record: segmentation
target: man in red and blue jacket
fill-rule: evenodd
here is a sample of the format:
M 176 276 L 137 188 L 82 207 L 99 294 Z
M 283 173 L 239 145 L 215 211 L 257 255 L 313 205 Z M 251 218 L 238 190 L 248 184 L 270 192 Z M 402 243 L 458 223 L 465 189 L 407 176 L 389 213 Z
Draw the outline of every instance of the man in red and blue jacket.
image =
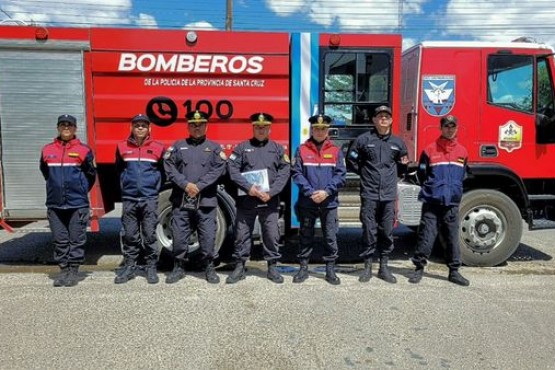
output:
M 90 148 L 78 140 L 75 134 L 77 129 L 76 117 L 65 114 L 58 117 L 57 129 L 58 137 L 51 143 L 43 147 L 40 160 L 40 169 L 46 181 L 46 203 L 48 220 L 53 235 L 54 253 L 54 259 L 60 267 L 61 272 L 54 281 L 54 286 L 74 286 L 79 282 L 78 272 L 79 267 L 85 260 L 86 229 L 89 219 L 89 203 L 88 194 L 94 183 L 96 176 L 96 171 L 93 154 Z
M 344 157 L 340 148 L 333 144 L 328 137 L 329 126 L 332 120 L 329 116 L 320 114 L 310 117 L 312 136 L 298 148 L 292 169 L 292 180 L 299 188 L 299 196 L 295 209 L 300 222 L 300 252 L 297 257 L 300 261 L 300 269 L 293 279 L 293 283 L 301 283 L 308 278 L 308 262 L 313 250 L 314 230 L 316 219 L 320 219 L 324 239 L 325 253 L 323 258 L 326 263 L 326 281 L 334 285 L 340 284 L 340 280 L 335 273 L 335 262 L 338 256 L 337 234 L 338 228 L 338 190 L 346 183 L 346 170 Z
M 150 121 L 148 117 L 142 114 L 137 114 L 131 121 L 131 134 L 128 139 L 120 142 L 116 150 L 116 169 L 119 175 L 122 199 L 122 247 L 122 253 L 124 257 L 124 266 L 119 270 L 115 279 L 116 284 L 124 283 L 136 276 L 136 262 L 143 248 L 145 258 L 147 283 L 154 284 L 159 281 L 157 274 L 156 264 L 158 259 L 158 249 L 156 245 L 156 227 L 158 220 L 158 196 L 163 180 L 163 161 L 164 145 L 152 139 L 150 135 Z
M 448 280 L 458 285 L 469 286 L 469 281 L 458 272 L 461 265 L 460 258 L 459 233 L 459 206 L 463 193 L 463 181 L 466 175 L 468 154 L 466 149 L 456 139 L 458 121 L 455 116 L 450 115 L 440 118 L 441 136 L 434 142 L 427 146 L 420 156 L 417 175 L 421 185 L 419 199 L 423 202 L 421 219 L 419 227 L 416 250 L 412 260 L 416 267 L 414 274 L 408 280 L 412 283 L 419 283 L 423 276 L 424 268 L 431 253 L 438 231 L 442 235 L 445 242 L 449 272 Z

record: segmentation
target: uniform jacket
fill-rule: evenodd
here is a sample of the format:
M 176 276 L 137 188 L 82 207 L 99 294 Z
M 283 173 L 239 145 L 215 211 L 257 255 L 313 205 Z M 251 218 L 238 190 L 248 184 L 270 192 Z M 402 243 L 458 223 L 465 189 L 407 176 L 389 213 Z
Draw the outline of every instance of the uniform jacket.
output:
M 88 194 L 94 183 L 96 176 L 96 171 L 93 154 L 90 148 L 86 145 L 81 143 L 79 139 L 75 138 L 66 142 L 57 137 L 53 142 L 44 146 L 42 150 L 40 161 L 40 169 L 46 181 L 46 190 L 47 194 L 46 203 L 46 207 L 50 208 L 65 209 L 81 208 L 89 206 Z
M 163 179 L 163 162 L 164 146 L 159 142 L 153 140 L 148 136 L 140 147 L 132 135 L 128 139 L 119 143 L 116 150 L 116 167 L 119 176 L 122 195 L 122 199 L 127 200 L 136 200 L 153 198 L 157 198 Z
M 253 138 L 237 145 L 230 157 L 228 163 L 228 169 L 232 181 L 237 184 L 238 188 L 248 195 L 238 197 L 237 204 L 240 207 L 249 209 L 254 208 L 264 203 L 256 197 L 249 196 L 248 192 L 252 186 L 240 173 L 249 171 L 267 169 L 270 189 L 269 194 L 271 198 L 267 206 L 277 208 L 279 205 L 279 199 L 278 195 L 284 188 L 288 182 L 290 174 L 290 166 L 289 159 L 285 152 L 283 146 L 271 140 L 266 140 L 261 142 Z
M 427 146 L 420 156 L 418 170 L 417 174 L 421 185 L 421 190 L 418 198 L 424 202 L 448 206 L 460 204 L 463 192 L 463 181 L 466 175 L 467 151 L 455 138 L 451 140 L 441 137 L 434 142 Z
M 179 207 L 182 203 L 184 194 L 184 190 L 188 183 L 192 183 L 196 184 L 200 191 L 200 207 L 217 207 L 217 181 L 225 172 L 225 168 L 226 157 L 222 150 L 220 145 L 213 141 L 206 139 L 198 141 L 189 139 L 176 141 L 172 146 L 168 148 L 164 155 L 164 167 L 166 175 L 173 185 L 173 189 L 170 199 L 174 207 Z
M 298 206 L 308 208 L 333 208 L 338 207 L 338 189 L 346 184 L 346 171 L 344 157 L 342 152 L 339 147 L 335 146 L 330 140 L 326 139 L 319 150 L 313 140 L 309 139 L 298 148 L 295 157 L 294 163 L 292 169 L 292 178 L 294 183 L 298 185 L 299 189 L 299 198 L 297 204 Z M 323 190 L 327 192 L 329 196 L 320 204 L 315 203 L 310 197 L 316 190 Z
M 392 201 L 396 199 L 397 191 L 398 170 L 397 165 L 401 165 L 400 161 L 402 157 L 407 155 L 407 151 L 406 146 L 401 139 L 391 134 L 385 135 L 378 135 L 374 130 L 360 135 L 350 146 L 347 157 L 347 166 L 348 170 L 354 172 L 360 176 L 361 186 L 361 197 L 372 200 L 385 201 Z

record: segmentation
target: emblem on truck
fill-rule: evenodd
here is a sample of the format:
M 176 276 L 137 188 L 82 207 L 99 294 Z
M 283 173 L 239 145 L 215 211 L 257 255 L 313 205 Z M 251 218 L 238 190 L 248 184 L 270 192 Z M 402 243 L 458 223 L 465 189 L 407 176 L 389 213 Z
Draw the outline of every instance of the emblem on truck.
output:
M 438 75 L 429 75 L 423 76 L 422 83 L 422 103 L 426 111 L 432 116 L 443 116 L 449 113 L 453 108 L 455 101 L 455 76 L 453 75 L 448 76 Z
M 523 132 L 522 130 L 522 126 L 518 125 L 515 121 L 510 120 L 503 125 L 499 127 L 499 141 L 498 143 L 499 147 L 505 150 L 510 153 L 514 150 L 521 148 L 522 144 L 522 136 Z

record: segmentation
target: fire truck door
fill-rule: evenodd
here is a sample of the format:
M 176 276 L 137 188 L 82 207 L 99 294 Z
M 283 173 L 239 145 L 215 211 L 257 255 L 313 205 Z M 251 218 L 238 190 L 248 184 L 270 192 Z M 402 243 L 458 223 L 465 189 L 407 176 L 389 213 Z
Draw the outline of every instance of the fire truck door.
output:
M 2 219 L 27 219 L 42 218 L 46 216 L 45 205 L 45 183 L 39 170 L 39 159 L 42 146 L 48 143 L 57 135 L 56 126 L 57 116 L 61 114 L 72 114 L 78 119 L 77 136 L 86 143 L 85 105 L 83 67 L 83 47 L 75 46 L 61 50 L 51 50 L 24 49 L 14 45 L 0 45 L 0 93 L 1 163 L 3 172 L 2 177 Z

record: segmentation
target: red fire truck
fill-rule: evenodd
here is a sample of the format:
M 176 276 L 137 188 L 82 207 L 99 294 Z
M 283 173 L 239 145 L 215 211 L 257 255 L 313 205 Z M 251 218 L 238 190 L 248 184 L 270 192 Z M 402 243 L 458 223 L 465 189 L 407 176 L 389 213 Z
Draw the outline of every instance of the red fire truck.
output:
M 532 228 L 554 226 L 551 205 L 555 199 L 551 167 L 555 161 L 555 140 L 552 72 L 554 67 L 551 48 L 531 43 L 483 44 L 422 44 L 402 55 L 400 35 L 356 35 L 91 28 L 87 29 L 4 26 L 0 28 L 0 48 L 1 224 L 7 229 L 12 221 L 44 219 L 44 183 L 38 170 L 39 149 L 53 138 L 56 117 L 64 112 L 78 117 L 78 136 L 95 150 L 99 178 L 91 194 L 92 230 L 98 231 L 98 220 L 119 201 L 119 188 L 114 169 L 115 145 L 129 134 L 129 117 L 145 112 L 153 123 L 152 135 L 168 145 L 187 135 L 185 115 L 192 110 L 205 110 L 210 116 L 208 136 L 221 144 L 228 155 L 238 142 L 252 137 L 250 114 L 261 111 L 275 115 L 271 136 L 291 153 L 309 136 L 308 117 L 317 110 L 335 118 L 329 135 L 346 150 L 351 139 L 370 129 L 372 109 L 385 103 L 393 107 L 395 128 L 408 144 L 412 161 L 417 159 L 420 149 L 438 135 L 438 117 L 450 113 L 461 117 L 460 138 L 470 151 L 471 170 L 461 211 L 461 238 L 464 262 L 473 265 L 496 265 L 507 259 L 519 245 L 523 219 Z M 235 187 L 223 178 L 219 196 L 217 248 L 233 232 Z M 408 175 L 399 185 L 399 221 L 412 227 L 418 224 L 420 204 L 415 200 L 419 185 Z M 340 225 L 358 226 L 359 199 L 357 178 L 349 175 L 348 186 L 341 192 Z M 160 197 L 160 222 L 156 232 L 161 246 L 171 248 L 169 191 L 165 188 Z M 290 187 L 291 198 L 285 198 L 283 220 L 289 227 L 298 225 L 290 207 L 296 196 L 296 187 Z

